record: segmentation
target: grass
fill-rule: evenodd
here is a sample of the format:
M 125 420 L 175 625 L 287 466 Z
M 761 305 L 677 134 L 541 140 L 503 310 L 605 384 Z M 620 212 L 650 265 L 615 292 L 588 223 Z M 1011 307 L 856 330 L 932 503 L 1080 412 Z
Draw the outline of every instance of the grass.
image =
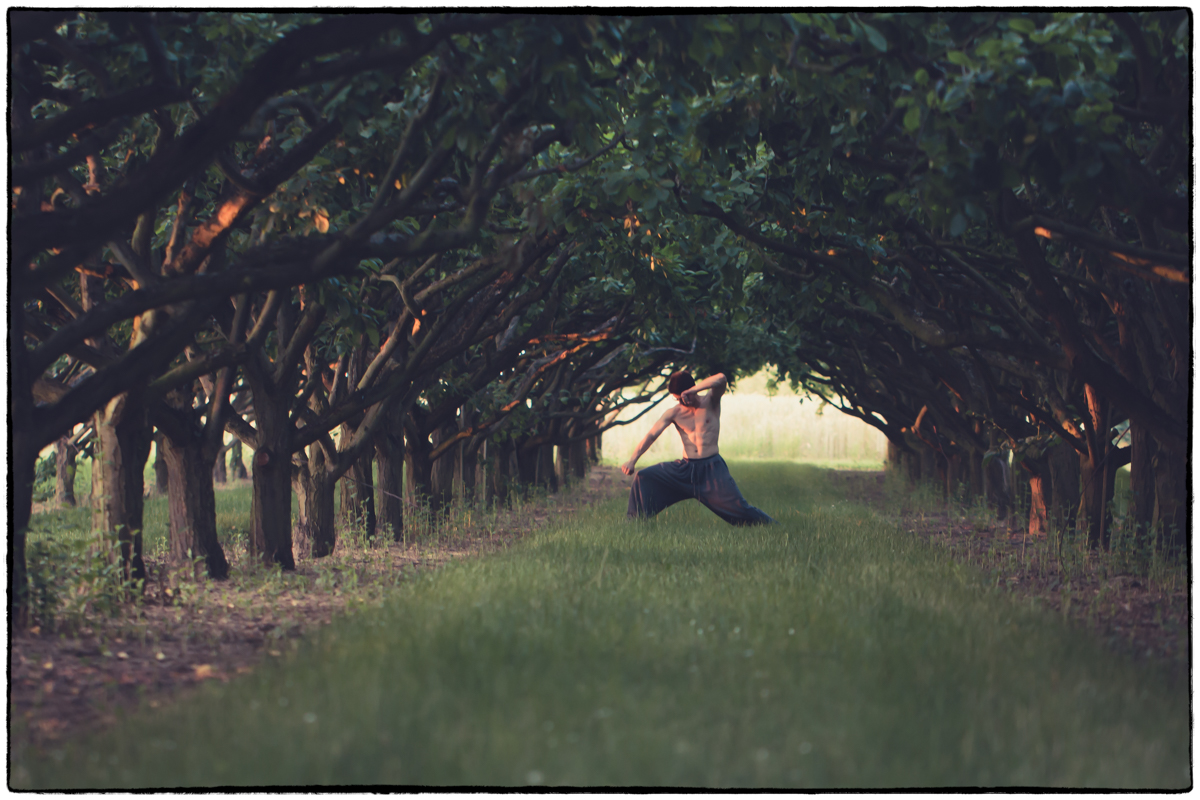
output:
M 215 491 L 215 498 L 218 536 L 223 546 L 245 546 L 245 538 L 250 527 L 251 487 L 250 482 L 234 482 Z M 32 516 L 28 535 L 31 543 L 45 537 L 68 540 L 92 537 L 92 509 L 85 504 L 88 499 L 88 494 L 76 494 L 81 506 L 59 509 L 51 508 Z M 152 556 L 162 556 L 166 551 L 168 543 L 169 514 L 167 497 L 163 495 L 152 495 L 145 498 L 143 517 L 143 547 L 146 554 Z M 297 513 L 293 496 L 293 514 Z
M 381 608 L 359 612 L 313 637 L 294 653 L 226 686 L 210 684 L 174 708 L 136 714 L 104 735 L 12 764 L 14 789 L 321 785 L 614 786 L 849 788 L 935 787 L 1184 788 L 1190 784 L 1188 686 L 1155 667 L 1109 654 L 1092 638 L 987 586 L 981 574 L 834 495 L 817 469 L 790 464 L 740 463 L 733 470 L 749 500 L 780 520 L 778 527 L 730 528 L 696 504 L 680 504 L 648 523 L 627 523 L 619 499 L 492 556 L 454 564 L 401 585 Z
M 1018 554 L 1010 551 L 979 553 L 998 576 L 1033 572 L 1044 578 L 1052 572 L 1065 583 L 1075 578 L 1089 577 L 1103 582 L 1118 576 L 1136 576 L 1169 593 L 1188 590 L 1189 581 L 1187 560 L 1168 559 L 1153 547 L 1153 537 L 1135 531 L 1130 473 L 1127 467 L 1117 471 L 1111 508 L 1110 545 L 1107 551 L 1090 547 L 1084 530 L 1075 528 L 1059 529 L 1053 527 L 1048 535 L 1027 538 Z M 952 522 L 969 525 L 980 530 L 999 523 L 983 497 L 969 499 L 962 495 L 952 496 L 948 505 L 940 486 L 927 482 L 909 484 L 898 471 L 888 471 L 883 489 L 888 508 L 897 515 L 937 516 L 946 514 Z M 1018 482 L 1011 526 L 1018 531 L 1027 526 L 1028 482 Z

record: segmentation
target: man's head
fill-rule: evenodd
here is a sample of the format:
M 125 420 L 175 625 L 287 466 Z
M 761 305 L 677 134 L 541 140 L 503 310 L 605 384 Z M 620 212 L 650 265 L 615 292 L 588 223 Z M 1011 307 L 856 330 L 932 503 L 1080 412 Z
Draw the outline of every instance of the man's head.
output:
M 695 381 L 689 371 L 682 370 L 674 373 L 670 376 L 668 384 L 668 391 L 678 399 L 683 392 L 695 385 Z

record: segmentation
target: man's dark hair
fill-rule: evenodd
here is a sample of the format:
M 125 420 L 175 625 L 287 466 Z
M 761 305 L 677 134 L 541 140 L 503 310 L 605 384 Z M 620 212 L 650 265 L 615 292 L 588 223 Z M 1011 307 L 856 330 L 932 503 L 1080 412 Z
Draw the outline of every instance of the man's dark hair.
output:
M 670 394 L 678 396 L 683 392 L 695 385 L 695 381 L 689 371 L 682 370 L 674 373 L 670 376 L 668 384 L 668 390 Z

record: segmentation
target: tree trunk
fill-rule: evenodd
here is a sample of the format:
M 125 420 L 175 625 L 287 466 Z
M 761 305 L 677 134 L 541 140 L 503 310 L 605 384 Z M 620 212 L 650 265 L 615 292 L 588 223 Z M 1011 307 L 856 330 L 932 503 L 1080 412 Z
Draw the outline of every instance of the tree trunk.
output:
M 94 416 L 95 438 L 93 468 L 94 499 L 93 530 L 106 534 L 115 532 L 118 540 L 124 580 L 137 580 L 146 578 L 142 550 L 144 467 L 148 458 L 152 439 L 152 432 L 145 409 L 130 402 L 128 395 L 118 395 Z
M 984 496 L 983 483 L 983 473 L 982 462 L 984 453 L 977 450 L 968 450 L 965 454 L 967 473 L 966 484 L 971 502 Z
M 310 460 L 306 468 L 298 470 L 294 482 L 298 503 L 298 513 L 294 536 L 297 552 L 312 558 L 321 558 L 333 554 L 336 544 L 335 513 L 335 481 L 330 480 L 323 463 L 323 456 Z
M 163 455 L 163 440 L 164 436 L 161 431 L 157 431 L 154 436 L 154 449 L 155 453 L 153 465 L 155 477 L 155 494 L 164 495 L 168 492 L 169 477 L 166 464 Z
M 558 491 L 559 485 L 554 464 L 554 444 L 547 443 L 537 447 L 537 483 L 549 493 L 554 493 Z
M 1186 556 L 1189 539 L 1188 534 L 1188 504 L 1187 481 L 1189 464 L 1186 455 L 1173 453 L 1159 446 L 1153 459 L 1155 498 L 1153 524 L 1157 534 L 1157 543 L 1161 552 L 1170 559 Z
M 28 585 L 25 554 L 27 530 L 30 522 L 37 450 L 33 440 L 33 430 L 29 427 L 12 424 L 10 419 L 10 440 L 12 444 L 11 480 L 13 489 L 9 507 L 12 536 L 8 556 L 10 618 L 14 627 L 22 629 L 28 626 Z M 19 400 L 13 400 L 10 407 L 18 405 Z
M 962 451 L 953 451 L 942 458 L 945 466 L 945 495 L 948 500 L 952 498 L 960 498 L 964 501 L 969 500 L 962 488 L 968 482 L 966 456 Z
M 557 486 L 567 487 L 570 483 L 571 479 L 568 450 L 568 445 L 559 445 L 552 448 L 554 453 L 554 469 Z
M 914 485 L 926 480 L 932 479 L 933 475 L 925 472 L 928 459 L 928 447 L 914 438 L 910 444 L 914 450 L 908 458 L 908 468 L 909 482 Z
M 1028 487 L 1030 487 L 1030 498 L 1028 498 L 1028 535 L 1033 536 L 1044 536 L 1050 533 L 1050 468 L 1044 456 L 1037 458 L 1026 457 L 1020 467 L 1028 473 Z
M 458 445 L 453 445 L 443 455 L 431 464 L 430 483 L 430 508 L 432 513 L 439 513 L 446 509 L 453 503 L 454 493 L 454 482 Z M 441 427 L 433 433 L 432 440 L 434 448 L 457 434 L 457 425 L 450 424 Z
M 1157 452 L 1157 444 L 1144 427 L 1130 423 L 1131 451 L 1131 506 L 1130 511 L 1135 527 L 1135 538 L 1140 543 L 1146 541 L 1153 529 L 1156 491 L 1156 479 L 1154 467 L 1154 457 Z
M 495 446 L 484 439 L 478 446 L 476 477 L 476 491 L 483 508 L 489 508 L 495 497 L 493 474 L 495 467 Z
M 920 475 L 923 480 L 930 481 L 936 480 L 940 475 L 940 471 L 938 468 L 938 460 L 936 452 L 926 445 L 922 444 L 919 450 L 920 462 Z
M 456 479 L 459 483 L 459 493 L 465 505 L 472 503 L 475 498 L 478 469 L 479 448 L 482 443 L 476 436 L 470 436 L 460 442 L 456 449 L 456 464 L 455 471 Z M 458 432 L 468 429 L 476 423 L 477 411 L 469 404 L 460 408 L 457 425 Z
M 915 485 L 921 481 L 922 477 L 922 466 L 923 460 L 919 452 L 908 452 L 903 454 L 904 471 L 905 477 L 909 485 Z
M 518 445 L 515 452 L 516 464 L 516 476 L 522 496 L 526 495 L 530 486 L 536 485 L 538 472 L 539 450 L 538 446 L 526 447 Z
M 406 437 L 405 458 L 405 497 L 411 507 L 425 507 L 433 511 L 432 464 L 428 456 L 432 448 L 427 438 L 418 435 L 414 437 Z
M 1108 504 L 1110 497 L 1110 488 L 1106 479 L 1108 471 L 1103 462 L 1103 456 L 1093 451 L 1085 455 L 1079 455 L 1081 488 L 1077 517 L 1078 526 L 1086 535 L 1088 545 L 1092 548 L 1102 547 L 1107 550 L 1110 516 Z
M 251 555 L 256 555 L 268 564 L 278 564 L 285 570 L 295 570 L 291 529 L 291 461 L 289 449 L 276 443 L 274 448 L 266 445 L 260 445 L 255 452 L 252 467 L 253 492 L 252 497 L 252 523 L 250 541 Z
M 229 573 L 229 566 L 217 536 L 214 486 L 212 477 L 215 458 L 204 444 L 193 440 L 178 443 L 164 434 L 159 441 L 168 472 L 169 536 L 169 558 L 173 564 L 180 565 L 198 557 L 204 558 L 209 578 L 226 579 Z
M 587 455 L 589 462 L 593 465 L 599 465 L 601 458 L 601 438 L 602 434 L 597 433 L 595 436 L 589 437 L 586 441 Z
M 589 464 L 586 449 L 586 441 L 571 442 L 567 447 L 568 451 L 568 462 L 571 477 L 575 480 L 580 481 L 585 479 L 587 475 Z
M 1080 484 L 1079 461 L 1077 453 L 1068 443 L 1061 440 L 1047 450 L 1047 470 L 1050 480 L 1050 501 L 1047 509 L 1049 522 L 1058 530 L 1063 531 L 1074 528 L 1080 497 Z
M 501 443 L 494 443 L 487 448 L 493 454 L 489 466 L 489 474 L 492 497 L 495 504 L 502 506 L 507 505 L 510 500 L 510 493 L 514 476 L 518 474 L 516 448 L 512 440 L 506 440 Z
M 79 450 L 72 442 L 69 434 L 60 438 L 56 444 L 56 503 L 60 508 L 75 507 L 76 501 L 74 490 L 74 485 L 76 474 L 76 458 Z
M 402 541 L 404 537 L 404 522 L 403 499 L 404 490 L 403 475 L 404 454 L 403 439 L 401 433 L 385 430 L 376 435 L 375 443 L 378 495 L 378 524 L 386 535 L 390 535 L 394 541 Z
M 991 448 L 985 457 L 982 466 L 984 493 L 989 504 L 1000 521 L 1008 518 L 1012 504 L 1012 493 L 1008 478 L 1009 474 L 1009 466 L 1003 452 L 999 451 L 994 440 Z
M 461 451 L 461 470 L 462 492 L 464 502 L 472 503 L 476 500 L 480 485 L 483 483 L 484 475 L 483 465 L 480 459 L 482 443 L 474 436 L 463 444 Z
M 1050 530 L 1050 523 L 1048 513 L 1048 504 L 1050 496 L 1050 480 L 1044 471 L 1044 467 L 1038 467 L 1039 473 L 1031 473 L 1029 478 L 1030 498 L 1030 507 L 1028 523 L 1028 534 L 1032 537 L 1046 536 Z
M 11 536 L 8 552 L 8 593 L 11 623 L 13 628 L 24 629 L 28 624 L 28 587 L 25 556 L 26 534 L 31 518 L 33 489 L 38 451 L 32 420 L 32 398 L 27 366 L 27 352 L 24 346 L 23 311 L 20 303 L 9 303 L 10 323 L 9 347 L 10 381 L 9 409 L 10 477 L 9 521 Z
M 225 459 L 225 451 L 221 448 L 213 460 L 213 464 L 211 477 L 213 483 L 221 483 L 223 484 L 228 482 L 228 476 Z
M 248 476 L 243 457 L 243 447 L 240 440 L 235 439 L 230 445 L 228 458 L 229 460 L 229 477 L 234 480 L 243 480 L 248 478 Z
M 902 451 L 898 445 L 889 439 L 887 442 L 887 450 L 885 464 L 885 468 L 889 471 L 901 468 L 902 464 Z
M 368 537 L 374 537 L 377 523 L 375 505 L 371 455 L 367 453 L 354 462 L 340 481 L 341 493 L 341 508 L 340 515 L 343 527 L 352 528 L 362 527 Z M 343 434 L 345 441 L 353 434 L 352 430 L 349 434 Z
M 1089 547 L 1108 549 L 1110 525 L 1111 476 L 1113 472 L 1106 465 L 1109 448 L 1108 404 L 1091 385 L 1085 385 L 1085 391 L 1088 403 L 1087 436 L 1087 453 L 1080 456 L 1081 497 L 1077 519 L 1080 529 L 1085 532 Z

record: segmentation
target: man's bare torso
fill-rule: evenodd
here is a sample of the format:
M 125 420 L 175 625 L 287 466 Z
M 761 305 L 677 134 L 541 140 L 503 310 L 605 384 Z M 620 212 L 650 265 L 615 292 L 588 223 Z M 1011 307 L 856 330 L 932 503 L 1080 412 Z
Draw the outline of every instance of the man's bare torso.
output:
M 690 407 L 680 404 L 674 409 L 671 421 L 681 437 L 685 457 L 689 459 L 705 458 L 719 454 L 718 443 L 720 428 L 720 397 L 715 398 L 710 394 L 697 396 L 699 407 Z

